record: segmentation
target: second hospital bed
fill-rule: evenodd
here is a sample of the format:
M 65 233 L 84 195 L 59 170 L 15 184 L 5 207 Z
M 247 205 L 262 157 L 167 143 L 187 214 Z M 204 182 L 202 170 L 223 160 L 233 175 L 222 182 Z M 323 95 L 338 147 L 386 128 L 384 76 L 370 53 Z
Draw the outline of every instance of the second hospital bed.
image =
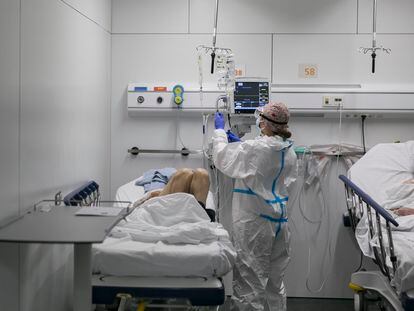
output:
M 350 223 L 355 232 L 356 239 L 363 254 L 373 259 L 380 269 L 379 271 L 357 271 L 352 275 L 350 287 L 355 290 L 355 310 L 359 311 L 366 310 L 364 299 L 365 294 L 370 291 L 378 292 L 386 302 L 381 306 L 386 310 L 414 310 L 414 215 L 399 217 L 392 212 L 392 208 L 401 207 L 409 207 L 414 208 L 414 141 L 400 144 L 380 144 L 374 147 L 349 170 L 348 177 L 340 176 L 345 185 L 348 210 L 350 217 Z
M 146 303 L 159 299 L 174 301 L 175 306 L 179 304 L 193 308 L 203 306 L 215 307 L 224 303 L 225 291 L 221 277 L 231 271 L 236 254 L 230 242 L 228 234 L 219 223 L 210 223 L 208 216 L 190 194 L 173 194 L 168 196 L 151 199 L 131 212 L 127 219 L 116 226 L 104 243 L 96 245 L 92 248 L 93 268 L 93 304 L 108 305 L 113 303 L 119 293 L 128 294 Z M 144 189 L 131 181 L 118 189 L 115 200 L 135 202 L 144 196 Z M 212 205 L 208 198 L 207 205 Z

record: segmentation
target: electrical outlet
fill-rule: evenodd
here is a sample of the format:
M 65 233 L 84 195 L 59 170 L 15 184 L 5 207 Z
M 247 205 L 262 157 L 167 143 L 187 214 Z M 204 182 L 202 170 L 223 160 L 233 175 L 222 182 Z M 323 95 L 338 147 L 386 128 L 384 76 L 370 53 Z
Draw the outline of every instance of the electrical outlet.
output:
M 330 107 L 330 96 L 323 96 L 323 101 L 322 106 L 325 107 Z
M 332 96 L 328 95 L 324 95 L 323 98 L 322 107 L 339 107 L 344 105 L 344 97 L 339 95 Z

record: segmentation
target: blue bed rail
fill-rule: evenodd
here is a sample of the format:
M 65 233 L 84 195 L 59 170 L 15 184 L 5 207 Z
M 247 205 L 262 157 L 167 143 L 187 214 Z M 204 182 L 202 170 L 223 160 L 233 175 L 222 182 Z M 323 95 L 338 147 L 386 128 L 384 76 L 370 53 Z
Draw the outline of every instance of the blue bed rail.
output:
M 349 187 L 365 202 L 370 206 L 377 212 L 386 220 L 393 224 L 394 226 L 398 227 L 399 225 L 397 221 L 382 207 L 376 202 L 367 194 L 348 178 L 344 175 L 340 175 L 339 178 L 345 185 Z
M 100 186 L 94 181 L 89 181 L 72 191 L 63 198 L 63 201 L 66 206 L 77 206 L 81 207 L 88 206 L 101 207 L 105 206 L 112 207 L 126 208 L 126 214 L 129 214 L 133 209 L 133 202 L 129 201 L 123 201 L 103 200 L 101 199 Z
M 390 214 L 358 186 L 344 175 L 340 175 L 339 178 L 345 185 L 345 193 L 347 201 L 346 201 L 352 229 L 355 231 L 359 221 L 363 218 L 364 214 L 366 214 L 366 220 L 369 230 L 369 238 L 371 239 L 378 238 L 379 246 L 375 247 L 371 246 L 375 257 L 374 261 L 379 267 L 381 271 L 390 281 L 395 273 L 397 259 L 395 255 L 392 234 L 391 224 L 397 227 L 399 224 Z M 388 245 L 386 245 L 384 241 L 383 224 L 381 218 L 385 220 L 385 229 L 388 239 Z M 387 257 L 391 261 L 393 268 L 391 272 L 387 264 Z M 375 212 L 373 216 L 373 211 Z
M 100 195 L 99 190 L 99 185 L 94 181 L 90 181 L 85 184 L 77 188 L 64 197 L 63 201 L 64 201 L 65 205 L 69 206 L 88 205 L 99 200 Z
M 358 186 L 344 175 L 340 175 L 339 179 L 344 183 L 345 187 L 346 202 L 349 215 L 349 221 L 354 231 L 355 231 L 359 221 L 362 219 L 368 224 L 369 232 L 369 239 L 378 238 L 379 245 L 369 243 L 374 255 L 374 261 L 379 267 L 382 274 L 390 281 L 391 281 L 396 272 L 397 266 L 397 258 L 394 249 L 394 244 L 391 225 L 398 227 L 399 225 L 389 212 L 382 207 Z M 414 300 L 403 293 L 398 297 L 395 287 L 391 285 L 397 302 L 400 301 L 402 305 L 396 305 L 392 304 L 396 310 L 404 310 L 409 311 L 414 310 Z M 368 272 L 359 270 L 353 273 L 352 278 L 356 277 L 357 280 L 363 281 L 363 274 Z M 388 244 L 384 242 L 384 229 L 388 238 Z M 392 266 L 392 270 L 387 266 L 388 259 Z M 368 286 L 371 279 L 366 279 Z M 385 220 L 385 229 L 384 227 Z

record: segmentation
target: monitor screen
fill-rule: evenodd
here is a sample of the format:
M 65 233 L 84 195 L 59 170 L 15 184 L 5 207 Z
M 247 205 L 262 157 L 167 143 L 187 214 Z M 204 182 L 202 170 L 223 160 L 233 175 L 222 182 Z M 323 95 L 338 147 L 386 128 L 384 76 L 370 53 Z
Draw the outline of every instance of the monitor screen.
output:
M 235 113 L 244 114 L 250 114 L 254 113 L 257 108 L 266 105 L 269 101 L 269 82 L 261 81 L 235 81 L 234 98 L 234 103 Z

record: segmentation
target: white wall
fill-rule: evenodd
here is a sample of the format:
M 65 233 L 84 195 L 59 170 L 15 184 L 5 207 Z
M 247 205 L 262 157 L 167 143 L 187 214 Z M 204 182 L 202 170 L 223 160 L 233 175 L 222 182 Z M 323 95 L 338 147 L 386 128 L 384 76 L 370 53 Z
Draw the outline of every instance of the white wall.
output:
M 410 65 L 412 55 L 411 50 L 414 46 L 414 36 L 399 34 L 379 34 L 377 40 L 381 45 L 392 49 L 391 55 L 379 52 L 377 58 L 377 66 L 375 76 L 371 72 L 371 56 L 358 52 L 358 48 L 371 46 L 371 35 L 327 34 L 287 35 L 275 34 L 273 42 L 274 46 L 273 58 L 274 62 L 273 81 L 280 84 L 299 83 L 356 84 L 409 84 L 414 82 L 414 76 Z M 318 77 L 310 80 L 298 79 L 298 70 L 299 64 L 318 64 Z
M 100 27 L 109 32 L 111 32 L 112 28 L 112 19 L 111 4 L 111 0 L 65 0 L 60 0 L 64 3 L 78 12 L 86 18 L 95 23 Z
M 378 43 L 392 49 L 391 55 L 379 54 L 377 58 L 377 73 L 372 76 L 370 56 L 357 53 L 359 46 L 370 46 L 371 1 L 345 0 L 293 0 L 220 0 L 218 45 L 234 49 L 237 64 L 245 65 L 247 76 L 270 77 L 273 83 L 331 83 L 354 84 L 414 84 L 414 76 L 411 71 L 411 52 L 414 47 L 414 29 L 409 12 L 414 9 L 414 2 L 404 0 L 380 2 L 378 25 L 379 32 Z M 134 145 L 143 148 L 170 148 L 182 146 L 176 136 L 176 118 L 128 117 L 126 109 L 126 88 L 128 82 L 198 82 L 196 46 L 200 44 L 211 45 L 213 20 L 214 0 L 163 0 L 151 1 L 117 0 L 113 4 L 112 78 L 111 181 L 111 195 L 122 184 L 138 176 L 148 168 L 163 166 L 198 166 L 203 163 L 197 156 L 183 161 L 180 157 L 142 155 L 131 159 L 126 150 Z M 329 193 L 327 203 L 330 213 L 331 238 L 334 242 L 333 259 L 321 266 L 323 246 L 328 242 L 326 221 L 314 247 L 312 263 L 311 286 L 315 289 L 324 275 L 329 275 L 324 288 L 319 293 L 310 293 L 305 286 L 308 246 L 307 238 L 316 228 L 303 225 L 297 202 L 292 207 L 292 261 L 286 277 L 289 296 L 351 297 L 352 293 L 347 287 L 351 272 L 358 266 L 359 255 L 348 230 L 342 227 L 341 213 L 345 210 L 342 187 L 337 180 L 336 175 L 345 171 L 342 165 L 337 169 L 333 162 L 329 177 L 324 182 L 325 192 Z M 339 120 L 315 118 L 292 118 L 291 127 L 297 145 L 325 144 L 341 142 L 361 144 L 360 122 L 356 120 L 343 120 L 341 134 L 338 130 Z M 367 145 L 372 146 L 378 143 L 412 139 L 413 127 L 412 120 L 367 120 Z M 191 148 L 199 149 L 201 145 L 201 118 L 188 118 L 180 119 L 180 132 L 185 145 Z M 298 77 L 298 66 L 302 63 L 318 64 L 319 74 L 317 79 L 307 80 Z M 320 211 L 321 205 L 318 199 L 308 195 L 308 211 Z M 215 80 L 205 70 L 204 78 L 207 82 Z
M 357 1 L 351 0 L 315 0 L 311 1 L 297 0 L 225 0 L 220 2 L 220 6 L 218 28 L 220 32 L 225 33 L 354 33 L 356 30 L 356 23 Z M 211 32 L 213 24 L 215 1 L 209 0 L 190 0 L 190 28 L 191 32 Z
M 18 1 L 10 0 L 0 2 L 0 115 L 0 146 L 1 146 L 0 157 L 0 223 L 5 223 L 19 214 L 19 204 L 18 200 L 19 186 L 18 182 L 19 170 L 19 27 L 20 23 L 19 10 L 20 5 Z M 18 246 L 9 244 L 0 244 L 0 288 L 0 301 L 2 301 L 2 307 L 6 310 L 17 310 L 18 304 L 18 280 L 19 276 L 18 263 L 16 259 L 18 255 Z
M 412 18 L 413 2 L 409 0 L 398 0 L 398 2 L 390 0 L 383 0 L 378 2 L 377 32 L 384 33 L 396 34 L 400 33 L 405 34 L 414 34 L 414 22 Z M 368 33 L 372 32 L 372 24 L 373 8 L 372 1 L 359 1 L 359 8 L 360 16 L 358 20 L 358 31 L 362 33 Z
M 1 2 L 0 7 L 0 88 L 0 141 L 2 148 L 0 163 L 0 194 L 2 205 L 0 212 L 0 220 L 4 221 L 29 209 L 39 200 L 52 197 L 59 190 L 64 194 L 88 180 L 94 179 L 101 185 L 103 193 L 109 197 L 110 166 L 110 106 L 111 0 L 100 1 L 22 0 Z M 72 310 L 72 248 L 64 246 L 25 245 L 15 246 L 2 246 L 0 261 L 0 296 L 3 308 L 10 310 Z

